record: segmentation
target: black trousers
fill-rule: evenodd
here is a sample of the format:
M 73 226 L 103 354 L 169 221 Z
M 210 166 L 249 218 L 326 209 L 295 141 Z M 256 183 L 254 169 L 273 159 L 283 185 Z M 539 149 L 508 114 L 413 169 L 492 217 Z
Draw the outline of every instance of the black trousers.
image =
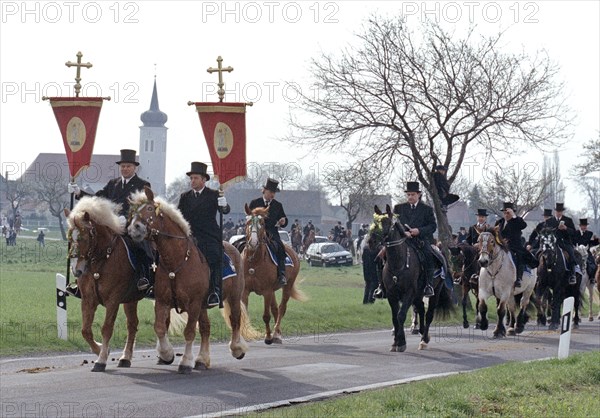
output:
M 278 263 L 278 271 L 281 273 L 285 273 L 285 262 L 286 254 L 285 247 L 279 235 L 280 234 L 273 235 L 268 232 L 268 236 L 270 240 L 271 247 L 275 253 Z
M 211 279 L 211 285 L 218 285 L 222 269 L 222 249 L 220 248 L 221 242 L 201 241 L 197 241 L 197 246 L 200 252 L 204 255 L 206 259 L 210 269 Z

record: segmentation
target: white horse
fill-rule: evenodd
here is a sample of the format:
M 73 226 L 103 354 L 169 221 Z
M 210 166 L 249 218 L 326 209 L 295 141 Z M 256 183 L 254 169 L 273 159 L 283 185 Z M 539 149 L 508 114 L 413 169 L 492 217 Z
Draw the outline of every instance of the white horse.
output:
M 580 267 L 582 274 L 582 278 L 580 288 L 581 295 L 585 295 L 586 288 L 589 295 L 589 312 L 588 321 L 594 321 L 593 311 L 594 285 L 591 281 L 587 269 L 587 260 L 589 256 L 588 250 L 588 246 L 580 245 L 576 245 L 576 251 L 581 255 L 581 263 Z M 597 247 L 595 247 L 591 250 L 596 250 Z
M 495 235 L 489 232 L 482 232 L 479 238 L 479 243 L 481 250 L 479 260 L 481 267 L 479 278 L 479 309 L 477 320 L 481 330 L 486 330 L 489 324 L 487 316 L 487 299 L 491 296 L 495 296 L 497 303 L 497 325 L 493 332 L 494 339 L 506 336 L 507 331 L 504 325 L 504 319 L 507 309 L 515 318 L 516 305 L 514 296 L 515 292 L 514 285 L 516 278 L 516 268 L 509 251 L 501 246 L 497 241 Z M 525 310 L 535 286 L 536 274 L 535 270 L 531 273 L 524 274 L 521 287 L 516 291 L 524 293 L 520 303 L 521 310 L 518 316 L 516 329 L 512 327 L 508 330 L 509 335 L 514 335 L 515 331 L 520 333 L 523 329 L 526 321 Z

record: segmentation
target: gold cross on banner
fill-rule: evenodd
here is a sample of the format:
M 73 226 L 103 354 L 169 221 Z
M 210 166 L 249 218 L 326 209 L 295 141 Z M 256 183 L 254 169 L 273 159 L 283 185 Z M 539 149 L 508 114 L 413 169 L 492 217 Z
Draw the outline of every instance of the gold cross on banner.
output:
M 91 63 L 81 63 L 82 54 L 80 51 L 76 54 L 77 58 L 77 62 L 75 63 L 69 61 L 64 64 L 68 67 L 76 66 L 76 77 L 75 79 L 76 83 L 74 87 L 75 91 L 75 97 L 79 97 L 81 86 L 80 82 L 81 80 L 80 73 L 81 67 L 89 68 L 93 67 Z
M 211 67 L 207 69 L 207 72 L 213 74 L 211 73 L 218 72 L 218 88 L 219 102 L 223 102 L 225 92 L 223 88 L 224 85 L 222 73 L 225 71 L 228 72 L 232 72 L 233 68 L 229 66 L 224 68 L 222 66 L 222 62 L 223 60 L 221 56 L 218 56 L 217 60 L 218 66 L 216 69 Z

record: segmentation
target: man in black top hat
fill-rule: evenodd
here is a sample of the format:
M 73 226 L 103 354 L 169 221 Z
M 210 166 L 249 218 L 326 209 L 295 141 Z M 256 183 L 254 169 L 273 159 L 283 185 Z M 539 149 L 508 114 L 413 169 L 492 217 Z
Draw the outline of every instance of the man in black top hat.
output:
M 210 285 L 207 303 L 209 308 L 216 306 L 223 307 L 222 292 L 222 264 L 223 260 L 222 251 L 222 234 L 216 219 L 219 210 L 225 215 L 231 210 L 225 198 L 219 196 L 219 191 L 206 187 L 206 182 L 211 179 L 207 172 L 206 164 L 199 162 L 192 162 L 190 171 L 186 173 L 190 180 L 191 190 L 181 194 L 178 207 L 184 217 L 189 223 L 198 248 L 207 260 L 210 270 Z
M 522 232 L 527 226 L 526 222 L 514 212 L 514 205 L 510 202 L 504 202 L 502 211 L 503 213 L 503 218 L 499 219 L 496 224 L 499 228 L 500 236 L 506 240 L 513 257 L 516 269 L 516 276 L 515 287 L 520 287 L 522 279 L 524 268 L 526 261 L 526 250 L 523 245 L 522 236 Z
M 469 228 L 465 242 L 472 246 L 476 244 L 479 239 L 479 235 L 487 230 L 490 226 L 487 222 L 487 218 L 488 214 L 486 209 L 478 209 L 476 214 L 477 218 L 477 223 L 469 227 Z
M 588 247 L 587 268 L 588 273 L 590 282 L 595 284 L 595 273 L 597 266 L 594 258 L 590 252 L 589 248 L 600 244 L 600 241 L 598 237 L 596 237 L 592 231 L 588 230 L 588 222 L 587 218 L 579 219 L 579 231 L 575 234 L 574 241 L 574 245 L 583 245 Z
M 94 194 L 96 196 L 106 198 L 113 202 L 121 205 L 121 209 L 119 213 L 121 220 L 125 225 L 130 206 L 128 198 L 130 194 L 144 189 L 144 186 L 151 187 L 150 183 L 138 177 L 135 171 L 140 164 L 136 160 L 136 151 L 129 149 L 122 149 L 120 152 L 120 160 L 116 162 L 119 166 L 121 176 L 111 180 L 100 190 Z M 130 244 L 136 255 L 136 270 L 139 276 L 137 285 L 139 290 L 147 290 L 150 286 L 150 282 L 147 277 L 149 276 L 149 265 L 153 258 L 150 246 L 146 240 L 139 243 L 131 242 Z M 74 183 L 68 183 L 68 192 L 74 194 L 77 200 L 84 196 L 91 196 Z M 79 293 L 75 283 L 69 285 L 67 292 L 78 297 Z
M 265 220 L 265 226 L 266 232 L 270 240 L 274 245 L 278 263 L 278 279 L 280 286 L 284 286 L 288 283 L 285 274 L 285 261 L 286 255 L 285 248 L 278 231 L 279 227 L 286 228 L 288 221 L 282 205 L 279 201 L 275 200 L 275 194 L 280 191 L 278 187 L 279 182 L 273 179 L 268 178 L 263 188 L 262 197 L 252 200 L 249 205 L 250 210 L 260 207 L 269 207 L 268 217 Z
M 526 247 L 528 251 L 536 252 L 539 246 L 539 233 L 545 228 L 549 228 L 548 221 L 552 216 L 552 209 L 544 209 L 543 214 L 543 221 L 539 223 L 530 235 L 528 242 Z
M 458 201 L 459 197 L 458 195 L 452 194 L 450 192 L 450 185 L 446 177 L 447 173 L 447 167 L 443 165 L 436 165 L 434 168 L 433 179 L 438 195 L 441 200 L 443 210 L 446 210 L 449 205 Z
M 567 262 L 567 268 L 569 269 L 568 284 L 572 285 L 577 283 L 575 274 L 576 262 L 575 254 L 573 244 L 573 239 L 576 233 L 574 222 L 570 217 L 564 216 L 565 206 L 564 208 L 564 203 L 556 203 L 555 208 L 555 215 L 546 221 L 549 227 L 555 228 L 555 234 L 559 247 L 568 253 L 569 259 Z
M 307 224 L 307 225 L 304 226 L 303 231 L 303 242 L 307 239 L 310 234 L 311 231 L 315 231 L 315 228 L 312 222 L 312 220 L 309 220 Z

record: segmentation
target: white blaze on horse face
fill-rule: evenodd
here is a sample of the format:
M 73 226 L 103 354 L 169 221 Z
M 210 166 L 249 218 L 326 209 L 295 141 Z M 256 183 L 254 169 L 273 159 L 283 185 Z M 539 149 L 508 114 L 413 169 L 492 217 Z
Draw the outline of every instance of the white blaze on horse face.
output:
M 482 267 L 486 267 L 489 264 L 490 260 L 490 256 L 488 250 L 488 241 L 491 235 L 491 234 L 487 233 L 483 233 L 480 235 L 481 247 L 481 251 L 479 259 L 479 262 Z
M 146 205 L 142 205 L 135 213 L 129 226 L 127 230 L 129 235 L 134 241 L 138 242 L 143 240 L 147 233 L 147 228 L 144 222 L 143 223 L 139 215 L 139 214 Z

